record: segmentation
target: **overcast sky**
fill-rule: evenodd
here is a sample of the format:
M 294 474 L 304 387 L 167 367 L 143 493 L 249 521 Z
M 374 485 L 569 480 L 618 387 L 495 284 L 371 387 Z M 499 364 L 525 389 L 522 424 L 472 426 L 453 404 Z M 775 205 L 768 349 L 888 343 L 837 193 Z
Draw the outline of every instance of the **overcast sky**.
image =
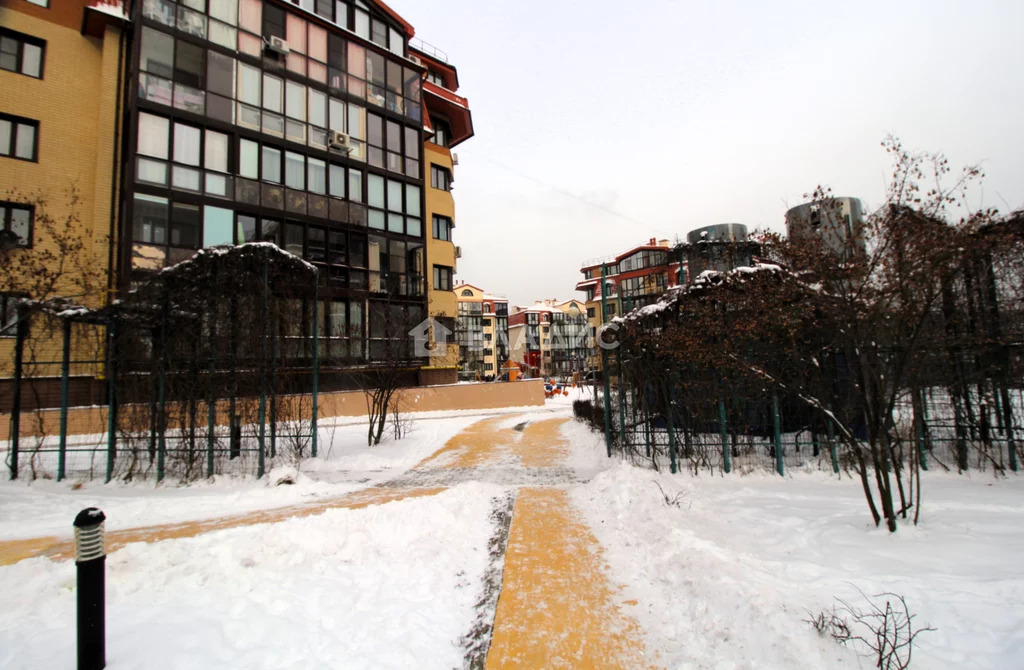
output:
M 464 249 L 456 277 L 526 305 L 538 299 L 581 297 L 574 289 L 583 260 L 622 252 L 653 237 L 674 239 L 699 226 L 727 222 L 782 229 L 784 211 L 819 183 L 830 185 L 837 195 L 860 197 L 870 209 L 883 201 L 889 161 L 879 142 L 891 132 L 909 147 L 944 152 L 953 166 L 982 163 L 988 177 L 974 204 L 1014 209 L 1024 206 L 1024 55 L 1020 45 L 1024 3 L 1009 1 L 792 2 L 588 1 L 392 0 L 388 3 L 414 25 L 418 37 L 447 52 L 473 113 L 476 136 L 455 149 L 461 161 L 455 172 L 456 227 L 453 240 Z

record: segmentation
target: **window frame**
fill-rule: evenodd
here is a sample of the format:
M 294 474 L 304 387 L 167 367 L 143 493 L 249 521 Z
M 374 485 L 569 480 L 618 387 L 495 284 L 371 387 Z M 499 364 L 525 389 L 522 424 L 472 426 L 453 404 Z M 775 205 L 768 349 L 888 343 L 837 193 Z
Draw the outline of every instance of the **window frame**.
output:
M 453 267 L 433 264 L 433 286 L 434 290 L 453 291 Z
M 431 188 L 450 192 L 452 189 L 452 174 L 450 170 L 442 166 L 431 164 Z
M 12 215 L 14 210 L 28 211 L 28 231 L 25 244 L 16 244 L 9 248 L 13 249 L 29 249 L 33 248 L 34 236 L 34 225 L 35 205 L 9 201 L 0 201 L 0 233 L 7 233 L 14 234 L 11 228 Z
M 3 113 L 0 113 L 0 120 L 8 121 L 11 125 L 11 131 L 9 137 L 9 145 L 10 153 L 4 154 L 0 154 L 1 158 L 8 158 L 30 162 L 38 162 L 39 156 L 39 146 L 40 122 L 36 120 Z M 28 158 L 17 155 L 18 132 L 19 126 L 28 126 L 32 127 L 34 131 L 32 151 L 31 157 Z
M 16 61 L 17 59 L 17 69 L 13 70 L 1 67 L 2 70 L 42 80 L 45 71 L 46 49 L 46 40 L 42 39 L 4 27 L 0 27 L 0 37 L 6 37 L 17 42 Z M 24 70 L 25 46 L 27 44 L 40 48 L 39 73 L 38 75 L 27 74 Z
M 432 214 L 432 234 L 433 238 L 442 241 L 452 242 L 452 235 L 454 224 L 451 218 L 444 215 Z M 438 234 L 443 228 L 444 232 L 444 237 Z

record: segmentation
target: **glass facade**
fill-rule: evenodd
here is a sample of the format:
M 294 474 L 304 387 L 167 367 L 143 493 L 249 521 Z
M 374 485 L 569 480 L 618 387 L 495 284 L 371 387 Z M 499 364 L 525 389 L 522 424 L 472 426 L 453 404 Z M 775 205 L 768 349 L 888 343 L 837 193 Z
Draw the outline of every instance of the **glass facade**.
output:
M 329 338 L 332 355 L 355 358 L 383 353 L 395 335 L 385 326 L 397 320 L 379 315 L 397 307 L 408 322 L 425 310 L 425 260 L 423 205 L 421 71 L 404 58 L 407 45 L 400 25 L 361 2 L 296 0 L 291 8 L 266 0 L 144 0 L 138 7 L 134 114 L 126 237 L 132 240 L 124 252 L 126 282 L 187 259 L 200 247 L 269 241 L 313 264 L 320 270 L 322 327 Z

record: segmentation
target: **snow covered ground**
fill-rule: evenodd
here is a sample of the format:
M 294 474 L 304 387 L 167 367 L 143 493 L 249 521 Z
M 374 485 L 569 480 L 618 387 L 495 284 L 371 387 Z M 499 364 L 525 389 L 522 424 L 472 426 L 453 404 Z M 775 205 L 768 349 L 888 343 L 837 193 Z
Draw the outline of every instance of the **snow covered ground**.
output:
M 836 596 L 859 608 L 866 606 L 864 597 L 890 591 L 906 597 L 917 626 L 932 626 L 938 630 L 921 634 L 915 647 L 913 668 L 1024 668 L 1024 575 L 1020 568 L 1024 547 L 1024 479 L 994 480 L 990 474 L 957 475 L 936 473 L 925 475 L 921 526 L 903 525 L 895 535 L 873 526 L 857 480 L 838 480 L 824 473 L 798 473 L 786 478 L 764 474 L 720 477 L 660 474 L 618 463 L 573 492 L 573 500 L 582 510 L 606 552 L 611 578 L 624 586 L 620 599 L 637 619 L 660 666 L 683 668 L 789 668 L 874 667 L 874 663 L 817 635 L 805 621 L 812 613 L 831 610 Z M 573 422 L 565 427 L 577 449 L 600 458 L 604 442 Z M 666 505 L 665 496 L 679 504 Z
M 303 460 L 298 483 L 293 486 L 271 486 L 269 477 L 257 480 L 250 476 L 220 476 L 181 487 L 169 480 L 157 487 L 152 480 L 103 483 L 101 479 L 69 479 L 59 483 L 50 479 L 0 481 L 0 540 L 51 535 L 70 536 L 72 520 L 80 509 L 91 506 L 102 508 L 107 516 L 106 529 L 117 530 L 144 525 L 211 518 L 223 515 L 284 506 L 347 493 L 396 477 L 438 449 L 465 427 L 488 416 L 522 413 L 522 407 L 504 410 L 418 413 L 407 437 L 398 441 L 391 440 L 389 427 L 380 446 L 371 449 L 366 447 L 366 422 L 348 418 L 322 424 L 320 430 L 322 458 Z
M 937 628 L 919 637 L 912 668 L 1024 668 L 1024 579 L 1019 562 L 1024 553 L 1024 479 L 926 473 L 921 526 L 903 526 L 894 536 L 873 527 L 857 481 L 818 472 L 797 472 L 784 478 L 766 474 L 702 476 L 660 474 L 606 459 L 602 436 L 571 420 L 562 429 L 573 447 L 568 464 L 592 479 L 572 488 L 572 498 L 604 548 L 609 574 L 625 610 L 638 620 L 654 665 L 675 668 L 873 668 L 875 663 L 815 633 L 804 620 L 835 605 L 835 596 L 862 607 L 864 596 L 889 591 L 905 595 L 918 624 Z M 448 668 L 462 665 L 461 637 L 471 629 L 487 563 L 493 501 L 506 493 L 503 487 L 471 481 L 437 495 L 356 510 L 335 509 L 318 516 L 212 532 L 194 538 L 131 545 L 108 556 L 108 668 Z M 75 512 L 93 504 L 107 511 L 109 529 L 285 505 L 373 485 L 403 473 L 483 415 L 419 418 L 407 439 L 367 450 L 364 424 L 336 426 L 329 457 L 302 465 L 305 474 L 295 486 L 268 487 L 267 481 L 229 478 L 187 487 L 88 483 L 0 483 L 0 540 L 50 534 L 67 536 Z M 0 668 L 70 667 L 74 657 L 74 564 L 37 558 L 0 568 Z M 501 421 L 509 429 L 523 421 L 570 415 L 575 392 Z
M 107 558 L 107 668 L 221 669 L 226 668 L 452 668 L 461 665 L 460 637 L 468 631 L 486 563 L 491 499 L 503 491 L 498 487 L 470 482 L 435 496 L 355 510 L 333 509 L 318 516 L 214 532 L 187 539 L 130 545 Z M 75 568 L 73 562 L 54 562 L 40 557 L 0 569 L 5 606 L 0 609 L 0 668 L 69 668 L 75 665 Z

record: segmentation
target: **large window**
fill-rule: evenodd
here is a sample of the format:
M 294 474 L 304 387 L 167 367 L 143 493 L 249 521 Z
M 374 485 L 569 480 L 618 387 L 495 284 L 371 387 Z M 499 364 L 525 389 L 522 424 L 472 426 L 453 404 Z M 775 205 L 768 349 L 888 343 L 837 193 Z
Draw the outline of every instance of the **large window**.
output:
M 174 77 L 176 63 L 174 33 L 205 39 L 229 50 L 264 59 L 274 74 L 285 74 L 299 85 L 310 84 L 349 95 L 405 116 L 418 124 L 421 119 L 421 80 L 418 70 L 407 66 L 402 58 L 405 52 L 404 35 L 378 19 L 373 19 L 377 40 L 395 56 L 365 48 L 284 7 L 256 0 L 143 0 L 142 15 L 146 21 L 160 26 L 159 32 L 143 25 L 144 54 L 141 61 L 143 97 L 168 105 L 176 93 L 180 104 L 199 105 L 192 91 L 176 92 L 177 85 L 190 86 Z M 299 0 L 296 4 L 347 27 L 351 25 L 347 3 L 336 0 Z M 362 35 L 363 16 L 366 20 L 365 38 L 370 39 L 371 18 L 359 7 L 354 9 L 356 32 Z M 213 104 L 218 115 L 224 112 L 222 96 L 206 103 Z M 283 39 L 286 49 L 270 48 L 270 39 Z M 239 115 L 253 116 L 253 109 L 239 109 Z M 277 121 L 273 115 L 266 123 L 272 128 Z M 159 73 L 161 63 L 170 68 Z M 302 120 L 294 118 L 296 131 Z M 165 38 L 153 37 L 155 31 Z
M 668 258 L 667 252 L 658 250 L 645 250 L 639 251 L 620 261 L 619 266 L 622 272 L 641 269 L 663 265 L 667 262 Z
M 623 299 L 631 299 L 640 297 L 661 295 L 667 288 L 667 276 L 665 272 L 656 272 L 643 276 L 624 279 L 620 281 L 620 294 Z
M 452 275 L 453 271 L 451 267 L 433 265 L 434 285 L 434 290 L 452 291 Z
M 32 240 L 34 210 L 32 206 L 14 203 L 0 202 L 0 248 L 25 247 L 32 247 Z
M 377 293 L 385 293 L 401 296 L 422 296 L 425 292 L 425 250 L 422 242 L 398 240 L 371 235 L 368 242 L 368 264 L 370 282 L 369 291 Z
M 137 165 L 137 181 L 194 192 L 204 192 L 208 195 L 224 198 L 231 197 L 231 180 L 229 172 L 230 137 L 223 133 L 186 124 L 140 111 L 138 124 Z
M 421 201 L 421 191 L 418 185 L 407 184 L 373 174 L 367 174 L 367 185 L 368 224 L 371 228 L 418 237 L 422 236 Z
M 452 234 L 453 224 L 450 218 L 438 215 L 433 215 L 433 235 L 434 239 L 446 241 L 452 241 Z
M 434 165 L 431 165 L 431 184 L 432 188 L 448 191 L 450 191 L 452 182 L 451 173 L 448 169 Z
M 323 316 L 320 320 L 323 335 L 327 336 L 327 355 L 333 358 L 362 358 L 364 350 L 364 305 L 362 301 L 333 300 L 326 303 L 326 313 L 322 312 Z
M 0 28 L 0 69 L 19 73 L 36 78 L 42 78 L 45 41 L 4 28 Z
M 0 114 L 0 156 L 8 157 L 32 161 L 36 161 L 38 157 L 38 122 L 33 120 L 4 114 Z
M 451 135 L 450 125 L 445 120 L 435 117 L 430 117 L 430 123 L 434 130 L 434 134 L 431 141 L 435 144 L 445 147 L 449 146 Z

